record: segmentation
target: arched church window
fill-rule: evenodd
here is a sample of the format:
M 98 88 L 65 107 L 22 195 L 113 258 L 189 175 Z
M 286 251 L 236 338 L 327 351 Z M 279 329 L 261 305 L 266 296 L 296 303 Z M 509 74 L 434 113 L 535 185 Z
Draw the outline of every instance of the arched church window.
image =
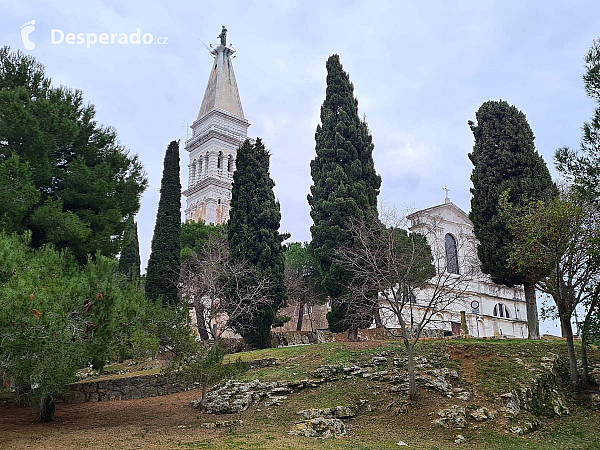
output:
M 231 172 L 233 168 L 233 159 L 232 155 L 229 155 L 228 158 L 228 164 L 227 168 L 228 172 Z
M 493 315 L 497 317 L 508 318 L 510 318 L 510 314 L 508 308 L 503 303 L 499 303 L 494 306 L 493 313 Z
M 200 174 L 202 170 L 202 160 L 201 158 L 197 160 L 197 173 Z
M 223 154 L 221 150 L 218 154 L 217 163 L 217 167 L 218 169 L 222 168 L 222 164 Z
M 445 235 L 445 248 L 447 267 L 447 271 L 451 273 L 459 274 L 457 247 L 456 239 L 449 233 Z
M 205 162 L 204 166 L 205 170 L 208 170 L 209 166 L 209 156 L 207 152 L 205 155 Z

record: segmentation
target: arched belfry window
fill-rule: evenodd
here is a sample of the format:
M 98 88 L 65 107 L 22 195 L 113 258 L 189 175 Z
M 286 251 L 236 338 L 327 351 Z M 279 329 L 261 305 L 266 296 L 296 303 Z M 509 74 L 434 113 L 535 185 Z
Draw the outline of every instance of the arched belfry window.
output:
M 222 165 L 223 153 L 221 150 L 218 154 L 217 163 L 217 167 L 218 169 L 222 168 Z
M 451 273 L 459 274 L 458 256 L 457 251 L 457 246 L 456 239 L 449 233 L 445 235 L 445 248 L 447 267 L 447 271 Z
M 228 157 L 228 164 L 227 168 L 228 172 L 231 172 L 233 169 L 233 158 L 231 154 Z
M 499 303 L 494 306 L 493 313 L 493 315 L 497 317 L 510 318 L 510 314 L 508 309 L 505 304 L 501 303 Z
M 205 171 L 208 171 L 209 167 L 209 156 L 208 151 L 205 155 L 205 163 L 204 165 Z

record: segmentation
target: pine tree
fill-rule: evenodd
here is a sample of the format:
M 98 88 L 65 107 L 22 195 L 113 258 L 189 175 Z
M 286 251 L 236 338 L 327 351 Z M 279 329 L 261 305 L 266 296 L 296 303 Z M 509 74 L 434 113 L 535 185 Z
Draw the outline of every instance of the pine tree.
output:
M 119 258 L 119 264 L 118 268 L 120 272 L 127 276 L 131 280 L 139 280 L 141 275 L 141 262 L 139 248 L 139 243 L 137 225 L 132 216 L 130 216 L 124 238 L 124 245 Z
M 172 141 L 169 145 L 165 154 L 158 209 L 147 272 L 145 287 L 147 298 L 154 301 L 162 298 L 163 305 L 178 303 L 178 290 L 177 285 L 179 278 L 180 267 L 181 225 L 181 196 L 179 146 L 178 141 Z
M 275 199 L 273 188 L 275 184 L 269 175 L 269 166 L 270 154 L 265 148 L 261 140 L 257 139 L 254 145 L 247 139 L 237 152 L 236 167 L 233 178 L 230 219 L 227 226 L 228 239 L 231 258 L 235 260 L 244 260 L 256 268 L 258 276 L 268 278 L 270 285 L 269 302 L 260 306 L 258 311 L 251 319 L 251 323 L 239 323 L 234 325 L 250 346 L 262 348 L 269 346 L 270 331 L 278 309 L 286 298 L 286 291 L 284 281 L 284 272 L 285 262 L 282 245 L 287 236 L 279 233 L 281 216 L 279 203 Z M 248 283 L 254 281 L 249 278 Z
M 53 88 L 43 66 L 32 57 L 4 46 L 0 51 L 0 161 L 0 229 L 8 232 L 28 230 L 32 232 L 31 246 L 39 248 L 46 244 L 52 244 L 61 249 L 69 249 L 83 266 L 87 261 L 88 255 L 98 253 L 112 258 L 120 252 L 126 224 L 125 218 L 139 211 L 141 196 L 147 185 L 147 179 L 138 157 L 130 154 L 119 143 L 117 135 L 112 127 L 102 126 L 96 122 L 94 105 L 85 100 L 81 91 L 62 86 Z
M 536 280 L 529 279 L 525 270 L 520 273 L 516 273 L 508 268 L 509 245 L 512 239 L 508 226 L 499 212 L 499 196 L 508 189 L 508 199 L 511 204 L 520 205 L 526 202 L 545 199 L 555 194 L 556 189 L 544 160 L 537 152 L 534 145 L 534 136 L 523 112 L 503 101 L 486 101 L 476 113 L 477 123 L 469 122 L 475 141 L 473 150 L 469 157 L 474 166 L 471 178 L 473 184 L 470 217 L 474 225 L 474 232 L 479 242 L 477 251 L 483 272 L 491 275 L 493 282 L 511 286 L 523 284 L 525 288 L 529 334 L 530 339 L 539 339 L 539 327 L 534 284 Z
M 313 220 L 311 250 L 320 264 L 323 275 L 322 288 L 332 299 L 332 311 L 327 315 L 331 331 L 341 331 L 349 328 L 344 320 L 347 308 L 343 300 L 345 292 L 344 287 L 349 281 L 350 275 L 332 261 L 336 249 L 343 245 L 347 245 L 351 237 L 344 229 L 353 218 L 376 217 L 378 196 L 382 178 L 376 174 L 372 157 L 373 147 L 372 138 L 365 121 L 360 119 L 358 113 L 358 101 L 354 96 L 353 87 L 348 75 L 343 69 L 339 56 L 334 54 L 327 61 L 327 82 L 326 97 L 321 109 L 321 124 L 317 126 L 316 137 L 316 157 L 311 163 L 311 174 L 313 181 L 308 198 L 311 209 L 311 216 Z M 366 317 L 363 326 L 369 326 L 372 318 Z

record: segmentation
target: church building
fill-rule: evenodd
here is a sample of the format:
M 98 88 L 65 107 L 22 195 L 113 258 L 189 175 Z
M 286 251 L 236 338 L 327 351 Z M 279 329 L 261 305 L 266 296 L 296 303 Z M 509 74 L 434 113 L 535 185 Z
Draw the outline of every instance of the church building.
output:
M 409 230 L 425 235 L 434 255 L 439 254 L 444 263 L 441 268 L 450 274 L 463 275 L 468 273 L 468 285 L 459 299 L 435 317 L 432 325 L 440 329 L 447 335 L 460 335 L 461 312 L 464 312 L 469 335 L 475 337 L 504 336 L 508 337 L 527 338 L 528 332 L 525 297 L 523 286 L 508 287 L 493 283 L 490 276 L 482 272 L 477 254 L 477 241 L 473 231 L 473 225 L 466 213 L 451 201 L 447 194 L 445 203 L 414 212 L 407 217 L 411 223 Z M 429 298 L 427 286 L 423 291 L 415 293 L 414 308 L 418 311 L 420 301 Z

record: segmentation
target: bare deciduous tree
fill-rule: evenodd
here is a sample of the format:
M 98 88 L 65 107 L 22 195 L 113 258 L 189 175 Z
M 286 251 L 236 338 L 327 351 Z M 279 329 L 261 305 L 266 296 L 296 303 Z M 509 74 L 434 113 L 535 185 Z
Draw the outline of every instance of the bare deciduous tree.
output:
M 183 263 L 181 271 L 181 295 L 188 300 L 195 310 L 198 330 L 202 340 L 212 340 L 216 344 L 226 331 L 232 331 L 234 322 L 237 330 L 244 324 L 250 324 L 259 307 L 269 303 L 268 294 L 270 285 L 267 277 L 259 277 L 255 268 L 244 261 L 239 262 L 230 260 L 227 240 L 224 236 L 216 235 L 209 237 L 203 249 L 196 255 L 191 256 Z M 248 284 L 248 279 L 254 281 Z
M 415 376 L 414 349 L 425 329 L 443 326 L 437 316 L 457 303 L 466 300 L 470 282 L 477 271 L 474 242 L 468 235 L 460 236 L 457 242 L 457 273 L 449 272 L 443 236 L 436 235 L 441 229 L 438 225 L 439 218 L 432 216 L 420 228 L 426 234 L 406 232 L 408 223 L 406 217 L 399 219 L 396 213 L 387 211 L 380 226 L 371 226 L 377 221 L 355 221 L 349 224 L 348 230 L 353 238 L 353 245 L 338 249 L 335 260 L 353 275 L 347 300 L 353 306 L 348 309 L 357 312 L 347 319 L 359 321 L 372 312 L 374 294 L 379 296 L 378 309 L 382 318 L 381 325 L 393 334 L 397 334 L 399 327 L 399 337 L 403 340 L 408 356 L 409 394 L 412 401 L 418 398 Z

